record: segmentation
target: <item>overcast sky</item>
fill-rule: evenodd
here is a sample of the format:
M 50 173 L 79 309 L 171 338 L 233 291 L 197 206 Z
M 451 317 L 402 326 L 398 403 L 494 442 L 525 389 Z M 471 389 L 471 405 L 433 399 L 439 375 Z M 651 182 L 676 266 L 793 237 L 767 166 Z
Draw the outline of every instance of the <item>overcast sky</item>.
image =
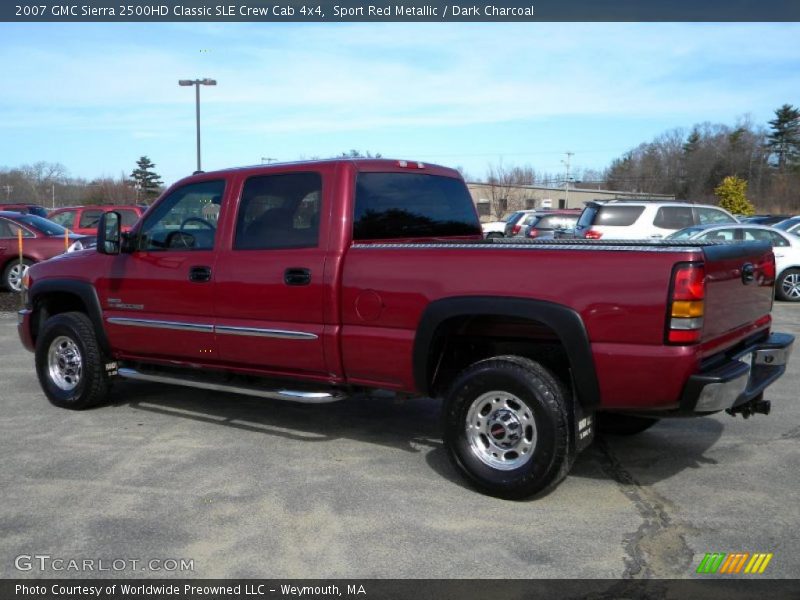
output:
M 260 163 L 263 156 L 283 160 L 331 156 L 353 148 L 466 168 L 469 173 L 483 176 L 489 163 L 530 164 L 539 171 L 562 172 L 564 152 L 571 150 L 576 167 L 603 168 L 616 156 L 665 130 L 705 121 L 732 123 L 744 115 L 764 125 L 782 103 L 800 104 L 800 24 L 314 24 L 0 24 L 0 168 L 41 161 L 64 163 L 71 175 L 90 178 L 130 173 L 138 156 L 149 155 L 168 184 L 195 169 L 194 91 L 177 85 L 178 78 L 216 78 L 219 86 L 202 89 L 203 169 Z

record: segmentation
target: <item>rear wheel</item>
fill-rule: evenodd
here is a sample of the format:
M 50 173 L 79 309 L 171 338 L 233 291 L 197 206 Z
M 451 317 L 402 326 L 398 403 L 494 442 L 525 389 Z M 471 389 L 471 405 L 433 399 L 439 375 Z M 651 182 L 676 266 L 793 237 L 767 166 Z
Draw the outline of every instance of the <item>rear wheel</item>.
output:
M 505 236 L 501 233 L 497 232 L 492 232 L 487 234 L 486 239 L 499 239 L 504 237 Z
M 14 292 L 18 292 L 22 291 L 22 281 L 30 266 L 35 263 L 28 259 L 23 259 L 22 263 L 17 259 L 9 263 L 5 268 L 3 274 L 3 278 L 2 285 L 8 290 Z
M 572 463 L 572 455 L 569 442 L 569 425 L 566 391 L 552 373 L 534 361 L 516 356 L 500 356 L 477 362 L 466 369 L 454 382 L 446 398 L 444 439 L 451 460 L 458 470 L 476 487 L 486 493 L 506 498 L 521 499 L 552 488 L 565 477 Z
M 779 300 L 796 302 L 800 301 L 800 269 L 792 268 L 784 271 L 779 277 L 776 286 L 776 294 Z
M 657 418 L 641 417 L 621 414 L 609 413 L 597 413 L 597 430 L 602 433 L 614 435 L 634 435 L 642 432 L 648 429 L 661 420 Z
M 56 315 L 47 320 L 37 340 L 35 354 L 37 374 L 42 388 L 51 403 L 62 408 L 75 409 L 83 409 L 96 405 L 104 400 L 108 392 L 109 382 L 105 369 L 105 362 L 99 347 L 91 321 L 85 314 L 78 312 L 69 312 Z

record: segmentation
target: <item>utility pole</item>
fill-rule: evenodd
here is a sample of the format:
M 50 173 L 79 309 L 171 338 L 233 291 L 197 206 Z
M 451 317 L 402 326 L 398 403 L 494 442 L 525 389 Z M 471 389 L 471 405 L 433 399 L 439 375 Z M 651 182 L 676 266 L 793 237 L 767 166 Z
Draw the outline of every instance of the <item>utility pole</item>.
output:
M 5 189 L 7 197 L 6 200 L 8 201 L 10 197 L 10 194 L 13 190 L 13 186 L 9 185 L 6 185 L 2 187 Z
M 52 188 L 52 208 L 55 209 L 55 184 L 53 183 L 51 184 Z
M 570 167 L 571 157 L 575 154 L 572 152 L 567 150 L 566 155 L 566 160 L 561 162 L 566 165 L 565 190 L 565 208 L 569 208 L 569 195 L 570 171 Z
M 272 162 L 276 162 L 277 160 L 276 158 L 266 157 L 261 157 L 261 163 L 264 164 L 269 164 Z

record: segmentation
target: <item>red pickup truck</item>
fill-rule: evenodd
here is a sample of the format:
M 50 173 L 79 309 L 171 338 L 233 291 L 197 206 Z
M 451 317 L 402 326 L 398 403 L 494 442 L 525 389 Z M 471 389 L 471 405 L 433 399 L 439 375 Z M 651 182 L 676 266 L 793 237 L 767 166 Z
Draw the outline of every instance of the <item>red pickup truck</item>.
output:
M 36 371 L 47 398 L 58 407 L 81 409 L 102 403 L 115 376 L 310 403 L 338 401 L 350 394 L 377 389 L 444 399 L 444 440 L 455 467 L 479 490 L 518 499 L 553 487 L 567 474 L 576 454 L 591 442 L 596 426 L 626 434 L 641 431 L 663 417 L 712 414 L 723 410 L 745 416 L 770 410 L 762 391 L 784 373 L 794 337 L 770 331 L 775 267 L 771 248 L 762 242 L 741 244 L 562 240 L 485 240 L 466 185 L 455 170 L 411 161 L 335 160 L 253 167 L 196 174 L 175 184 L 153 205 L 130 233 L 121 232 L 119 214 L 103 214 L 96 249 L 77 252 L 31 267 L 26 282 L 26 308 L 19 313 L 19 333 L 24 346 L 35 353 Z

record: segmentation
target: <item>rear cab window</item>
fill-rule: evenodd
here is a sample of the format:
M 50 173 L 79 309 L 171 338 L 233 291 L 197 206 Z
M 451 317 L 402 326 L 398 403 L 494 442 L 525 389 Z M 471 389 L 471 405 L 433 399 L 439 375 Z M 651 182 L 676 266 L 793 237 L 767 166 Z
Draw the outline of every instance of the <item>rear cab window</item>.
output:
M 482 237 L 482 230 L 470 195 L 462 180 L 445 176 L 414 173 L 380 172 L 362 172 L 357 175 L 353 232 L 353 239 L 357 241 L 399 238 L 465 236 Z

